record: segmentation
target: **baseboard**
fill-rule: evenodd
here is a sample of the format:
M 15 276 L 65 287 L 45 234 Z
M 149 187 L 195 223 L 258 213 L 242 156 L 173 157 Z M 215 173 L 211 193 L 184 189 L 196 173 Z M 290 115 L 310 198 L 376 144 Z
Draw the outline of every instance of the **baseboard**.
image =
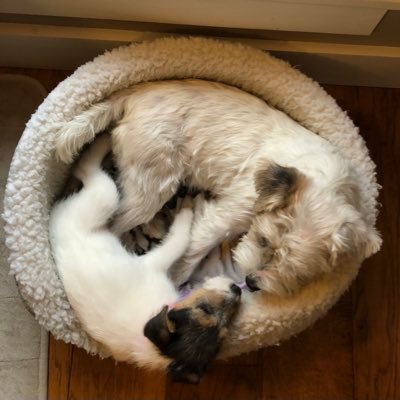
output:
M 165 33 L 148 31 L 137 31 L 121 29 L 90 28 L 78 26 L 58 26 L 12 23 L 0 23 L 0 66 L 61 69 L 73 69 L 96 56 L 119 45 L 167 36 Z M 218 37 L 222 39 L 239 41 L 258 48 L 269 51 L 284 59 L 321 83 L 383 87 L 400 87 L 400 47 L 386 46 L 298 41 L 288 41 L 278 40 Z M 168 36 L 178 36 L 178 34 L 168 33 Z

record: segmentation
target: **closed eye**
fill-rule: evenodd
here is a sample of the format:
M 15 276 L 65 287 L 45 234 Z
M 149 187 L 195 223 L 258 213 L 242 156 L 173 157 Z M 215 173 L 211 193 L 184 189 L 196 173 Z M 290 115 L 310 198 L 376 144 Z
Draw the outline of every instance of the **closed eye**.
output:
M 202 303 L 198 305 L 198 308 L 202 310 L 205 313 L 210 315 L 213 314 L 213 310 L 211 306 L 209 304 L 205 303 Z
M 268 239 L 263 236 L 259 236 L 257 241 L 258 241 L 259 246 L 261 247 L 265 247 L 269 246 L 269 242 Z

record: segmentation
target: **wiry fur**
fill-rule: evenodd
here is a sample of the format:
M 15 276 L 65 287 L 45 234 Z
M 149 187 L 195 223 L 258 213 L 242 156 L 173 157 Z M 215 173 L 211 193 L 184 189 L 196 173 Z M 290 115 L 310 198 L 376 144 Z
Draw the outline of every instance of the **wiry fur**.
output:
M 100 167 L 101 161 L 112 146 L 109 137 L 103 136 L 86 152 L 75 170 L 75 174 L 83 183 L 83 189 L 55 205 L 50 217 L 50 231 L 53 254 L 70 303 L 87 332 L 109 350 L 115 359 L 142 364 L 151 358 L 153 367 L 166 367 L 171 363 L 170 371 L 176 379 L 197 381 L 204 372 L 208 364 L 215 356 L 228 325 L 239 304 L 240 291 L 229 279 L 219 278 L 209 280 L 204 288 L 197 289 L 183 301 L 178 301 L 179 294 L 167 275 L 167 269 L 182 256 L 189 243 L 193 212 L 186 203 L 175 218 L 169 233 L 160 246 L 143 256 L 128 253 L 116 236 L 107 229 L 106 225 L 119 206 L 119 196 L 115 183 Z M 203 303 L 212 310 L 215 319 L 211 327 L 204 322 L 205 316 L 200 307 Z M 206 353 L 203 345 L 188 340 L 194 333 L 209 343 L 210 351 Z M 181 324 L 175 317 L 175 308 L 184 309 L 186 318 Z M 169 311 L 161 308 L 173 302 L 175 306 Z M 155 337 L 163 337 L 162 342 Z M 149 321 L 153 321 L 150 330 Z
M 82 143 L 91 139 L 96 132 L 122 115 L 112 133 L 114 149 L 121 173 L 120 180 L 124 196 L 114 229 L 120 233 L 142 223 L 148 222 L 175 191 L 181 181 L 211 191 L 216 198 L 204 204 L 194 223 L 191 241 L 183 262 L 174 269 L 173 278 L 179 283 L 185 281 L 202 258 L 219 242 L 228 236 L 235 236 L 249 230 L 235 251 L 236 261 L 249 273 L 249 281 L 254 288 L 260 288 L 274 294 L 289 295 L 310 281 L 335 268 L 347 257 L 359 261 L 371 255 L 379 248 L 381 241 L 376 231 L 365 224 L 357 202 L 358 183 L 350 165 L 332 145 L 259 99 L 239 90 L 221 84 L 199 81 L 146 83 L 119 93 L 105 102 L 88 110 L 61 130 L 57 148 L 61 160 L 70 161 Z M 272 169 L 277 169 L 282 173 L 274 178 Z M 259 246 L 260 235 L 268 245 Z M 88 126 L 94 127 L 89 134 L 84 130 Z M 263 173 L 266 181 L 261 184 Z

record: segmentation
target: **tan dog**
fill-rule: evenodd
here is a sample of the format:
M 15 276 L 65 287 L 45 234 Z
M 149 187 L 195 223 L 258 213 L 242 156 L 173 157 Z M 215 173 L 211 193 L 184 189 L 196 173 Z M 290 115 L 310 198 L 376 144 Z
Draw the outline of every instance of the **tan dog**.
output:
M 330 143 L 304 128 L 284 114 L 252 95 L 231 87 L 215 83 L 191 80 L 146 83 L 118 93 L 102 103 L 94 106 L 62 128 L 57 146 L 58 156 L 65 161 L 71 161 L 82 145 L 112 122 L 118 123 L 112 131 L 113 147 L 120 172 L 120 182 L 123 192 L 122 205 L 114 226 L 116 232 L 121 233 L 151 220 L 164 203 L 174 194 L 181 182 L 212 192 L 215 198 L 204 203 L 202 211 L 197 212 L 192 231 L 192 239 L 183 261 L 176 266 L 172 275 L 177 283 L 185 282 L 205 255 L 222 240 L 248 232 L 235 250 L 235 259 L 247 273 L 247 283 L 253 290 L 262 289 L 272 294 L 285 295 L 291 294 L 310 281 L 332 271 L 345 260 L 360 261 L 377 251 L 382 241 L 376 231 L 367 225 L 358 199 L 359 183 L 350 165 Z

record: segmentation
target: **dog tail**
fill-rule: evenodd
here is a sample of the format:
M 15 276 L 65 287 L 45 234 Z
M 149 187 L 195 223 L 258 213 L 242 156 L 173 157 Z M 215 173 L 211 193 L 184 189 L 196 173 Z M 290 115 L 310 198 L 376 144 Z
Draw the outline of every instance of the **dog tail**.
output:
M 74 158 L 86 143 L 93 141 L 97 133 L 105 130 L 110 124 L 113 121 L 120 118 L 123 113 L 127 96 L 121 94 L 118 96 L 114 96 L 110 99 L 98 104 L 96 104 L 67 123 L 60 127 L 55 147 L 56 151 L 56 156 L 62 161 L 66 163 L 71 163 Z
M 83 189 L 75 195 L 73 201 L 75 203 L 70 205 L 70 214 L 71 220 L 75 220 L 76 225 L 88 231 L 100 228 L 108 221 L 118 208 L 119 200 L 118 190 L 115 183 L 112 179 L 101 167 L 102 161 L 111 149 L 111 137 L 107 133 L 97 138 L 93 144 L 85 151 L 74 170 L 74 175 L 83 182 Z
M 93 178 L 93 176 L 101 174 L 106 174 L 102 171 L 101 166 L 102 162 L 105 157 L 111 150 L 111 138 L 109 134 L 101 134 L 89 147 L 82 155 L 78 163 L 74 169 L 73 174 L 82 182 L 84 186 L 87 186 Z

